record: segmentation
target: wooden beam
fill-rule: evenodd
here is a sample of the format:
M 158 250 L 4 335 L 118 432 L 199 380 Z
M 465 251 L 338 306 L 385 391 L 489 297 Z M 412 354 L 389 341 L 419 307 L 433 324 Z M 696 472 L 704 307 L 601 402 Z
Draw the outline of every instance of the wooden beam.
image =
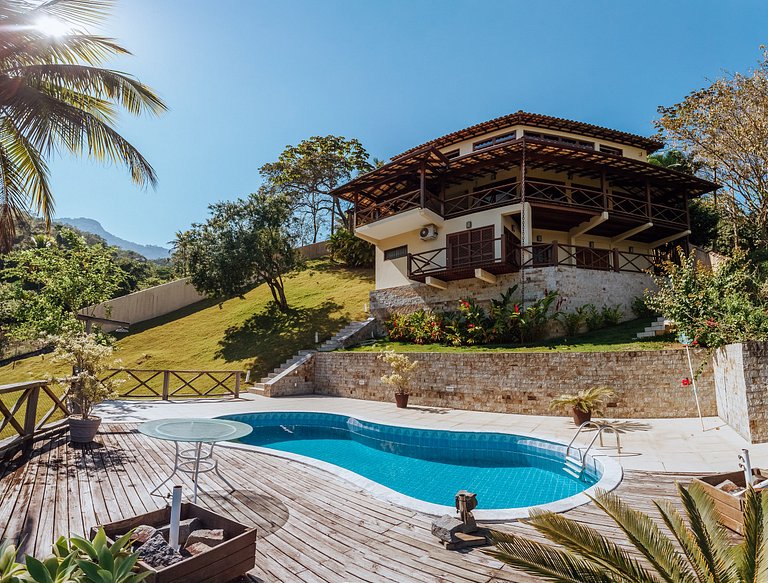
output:
M 691 230 L 686 230 L 674 234 L 664 238 L 660 239 L 649 244 L 649 248 L 654 248 L 659 246 L 689 235 L 691 234 Z
M 427 276 L 425 279 L 425 284 L 432 287 L 443 290 L 447 289 L 448 285 L 447 282 L 431 276 Z
M 612 238 L 611 239 L 611 244 L 614 244 L 629 238 L 654 226 L 652 222 L 648 222 L 632 229 L 630 229 Z
M 609 216 L 609 213 L 605 211 L 599 214 L 569 230 L 569 236 L 573 238 L 580 236 L 602 223 L 608 220 Z
M 478 279 L 487 283 L 493 284 L 497 282 L 497 277 L 493 274 L 481 268 L 476 268 L 474 272 L 474 276 Z

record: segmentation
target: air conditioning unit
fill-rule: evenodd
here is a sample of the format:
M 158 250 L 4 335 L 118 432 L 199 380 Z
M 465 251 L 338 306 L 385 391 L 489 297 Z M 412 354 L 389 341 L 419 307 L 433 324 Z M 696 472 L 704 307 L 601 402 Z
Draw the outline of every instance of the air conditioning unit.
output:
M 438 234 L 436 225 L 430 224 L 421 228 L 419 235 L 421 240 L 432 240 L 436 239 Z

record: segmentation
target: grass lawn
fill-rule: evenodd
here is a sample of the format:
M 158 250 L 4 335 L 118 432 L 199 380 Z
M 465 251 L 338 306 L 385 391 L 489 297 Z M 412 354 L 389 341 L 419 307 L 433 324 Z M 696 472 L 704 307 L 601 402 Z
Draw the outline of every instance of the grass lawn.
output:
M 641 331 L 650 324 L 651 319 L 637 319 L 614 326 L 583 334 L 570 338 L 560 338 L 526 345 L 508 344 L 457 347 L 434 344 L 421 345 L 397 342 L 380 341 L 372 344 L 350 349 L 355 351 L 377 352 L 387 348 L 398 352 L 490 352 L 494 351 L 511 352 L 593 352 L 643 350 L 656 350 L 668 348 L 681 348 L 672 335 L 662 336 L 639 340 L 635 338 L 636 333 Z
M 310 261 L 307 269 L 286 279 L 286 294 L 292 310 L 289 314 L 279 313 L 271 302 L 271 295 L 266 285 L 260 285 L 240 298 L 229 299 L 220 305 L 211 301 L 204 301 L 159 318 L 132 326 L 130 333 L 118 339 L 116 356 L 126 368 L 156 369 L 251 370 L 254 378 L 262 376 L 301 349 L 314 346 L 315 331 L 319 332 L 321 340 L 327 339 L 349 322 L 365 318 L 364 305 L 373 286 L 373 271 L 368 269 L 348 269 L 338 267 L 326 260 Z M 37 379 L 66 373 L 65 368 L 52 367 L 48 355 L 23 360 L 0 368 L 0 384 Z

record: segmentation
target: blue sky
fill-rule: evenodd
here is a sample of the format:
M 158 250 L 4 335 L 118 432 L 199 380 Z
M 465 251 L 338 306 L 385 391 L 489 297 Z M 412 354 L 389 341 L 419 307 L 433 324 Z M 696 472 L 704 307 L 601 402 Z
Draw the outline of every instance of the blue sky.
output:
M 115 15 L 103 29 L 135 54 L 112 64 L 156 88 L 171 110 L 159 119 L 122 117 L 119 128 L 151 161 L 159 174 L 158 189 L 143 191 L 132 184 L 124 168 L 108 168 L 62 155 L 51 163 L 58 216 L 95 218 L 116 235 L 142 243 L 166 244 L 177 231 L 205 218 L 209 202 L 243 196 L 259 187 L 258 166 L 277 157 L 284 146 L 313 135 L 335 134 L 359 138 L 371 154 L 384 159 L 429 139 L 518 109 L 570 118 L 642 134 L 650 134 L 657 105 L 673 103 L 725 71 L 747 71 L 759 57 L 759 44 L 768 43 L 768 3 L 755 1 L 583 1 L 271 0 L 119 0 Z

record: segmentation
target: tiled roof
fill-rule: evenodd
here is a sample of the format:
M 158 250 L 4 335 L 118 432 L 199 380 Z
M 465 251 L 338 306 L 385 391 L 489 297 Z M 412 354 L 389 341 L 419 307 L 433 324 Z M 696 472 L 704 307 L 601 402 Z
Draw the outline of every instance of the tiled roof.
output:
M 663 147 L 663 142 L 642 136 L 581 122 L 521 111 L 492 119 L 442 136 L 410 149 L 392 158 L 396 160 L 424 148 L 440 148 L 497 130 L 516 125 L 528 125 L 538 128 L 565 131 L 579 135 L 605 139 L 626 145 L 636 146 L 645 150 L 650 153 Z

